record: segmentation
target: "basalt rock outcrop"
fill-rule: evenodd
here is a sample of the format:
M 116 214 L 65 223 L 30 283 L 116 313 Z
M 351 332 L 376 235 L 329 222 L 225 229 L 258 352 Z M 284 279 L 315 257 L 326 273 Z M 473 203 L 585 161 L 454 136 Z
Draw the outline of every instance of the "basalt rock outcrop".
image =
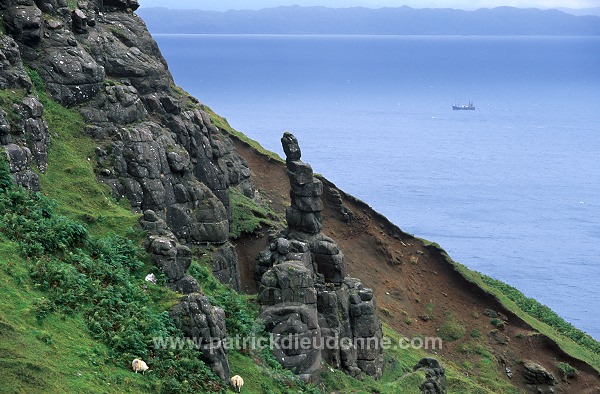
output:
M 37 174 L 31 169 L 34 163 L 43 174 L 47 166 L 47 154 L 50 137 L 48 127 L 43 118 L 44 107 L 37 98 L 31 94 L 32 83 L 25 69 L 17 43 L 11 36 L 0 36 L 0 89 L 9 93 L 0 110 L 0 144 L 3 148 L 8 160 L 10 169 L 17 183 L 32 190 L 39 190 L 39 180 Z
M 65 0 L 3 0 L 0 5 L 6 35 L 0 36 L 0 89 L 19 89 L 25 99 L 20 103 L 4 103 L 0 115 L 0 140 L 9 159 L 11 170 L 18 182 L 32 189 L 39 189 L 39 182 L 30 165 L 35 164 L 43 173 L 47 164 L 47 149 L 51 136 L 43 119 L 43 107 L 31 93 L 32 85 L 24 64 L 38 74 L 52 98 L 64 106 L 78 108 L 85 121 L 85 132 L 97 141 L 96 168 L 98 179 L 111 187 L 115 198 L 128 198 L 134 210 L 141 212 L 151 210 L 163 221 L 181 244 L 216 245 L 220 255 L 213 259 L 217 275 L 235 288 L 239 287 L 237 258 L 228 239 L 230 214 L 229 187 L 237 187 L 248 197 L 254 196 L 247 163 L 234 151 L 232 142 L 214 126 L 199 102 L 174 87 L 174 83 L 158 47 L 139 18 L 132 12 L 139 7 L 138 2 L 130 0 L 78 1 L 75 8 Z M 7 117 L 20 120 L 8 122 Z
M 227 359 L 227 351 L 224 342 L 226 336 L 225 313 L 223 309 L 213 306 L 208 299 L 208 298 L 199 293 L 195 293 L 184 296 L 179 303 L 173 309 L 170 314 L 173 319 L 176 326 L 181 329 L 185 337 L 192 340 L 201 352 L 201 359 L 210 367 L 212 371 L 224 381 L 228 381 L 230 374 L 229 365 Z
M 426 380 L 419 387 L 422 393 L 423 394 L 446 394 L 447 390 L 445 370 L 437 359 L 427 357 L 422 359 L 413 367 L 413 371 L 421 370 L 421 371 L 425 372 Z
M 213 123 L 199 102 L 176 88 L 166 63 L 142 20 L 133 13 L 140 5 L 136 0 L 2 0 L 0 10 L 4 32 L 0 33 L 0 88 L 3 92 L 0 113 L 0 143 L 16 181 L 34 191 L 40 188 L 36 169 L 43 173 L 48 165 L 48 150 L 52 136 L 60 136 L 61 130 L 49 130 L 44 118 L 44 107 L 35 93 L 42 85 L 48 95 L 59 104 L 80 112 L 86 125 L 80 133 L 96 143 L 94 166 L 98 180 L 111 188 L 115 199 L 127 198 L 133 210 L 144 214 L 140 222 L 149 235 L 145 246 L 158 270 L 163 273 L 169 287 L 186 295 L 172 314 L 182 331 L 193 333 L 210 329 L 212 335 L 225 333 L 224 321 L 213 322 L 214 308 L 198 293 L 200 286 L 187 272 L 193 257 L 193 250 L 211 254 L 209 261 L 217 278 L 238 290 L 240 285 L 238 262 L 235 249 L 228 239 L 231 216 L 229 189 L 236 186 L 246 197 L 253 197 L 254 191 L 247 163 L 234 149 L 233 144 Z M 223 378 L 229 377 L 225 351 L 217 351 L 215 357 L 206 359 L 216 373 Z
M 540 364 L 531 360 L 525 360 L 523 363 L 523 377 L 529 389 L 538 393 L 554 393 L 554 387 L 557 382 L 555 376 Z
M 186 273 L 192 262 L 192 255 L 191 251 L 187 246 L 180 244 L 174 235 L 163 220 L 159 218 L 154 211 L 146 210 L 140 222 L 143 229 L 147 231 L 148 237 L 145 243 L 145 247 L 150 255 L 155 266 L 160 269 L 167 279 L 167 284 L 170 288 L 183 294 L 189 294 L 199 292 L 199 286 L 196 280 L 191 276 Z
M 334 188 L 329 188 L 329 200 L 332 205 L 334 210 L 340 217 L 345 223 L 349 223 L 355 220 L 355 216 L 353 212 L 344 204 L 342 197 L 339 191 Z
M 331 365 L 357 377 L 364 373 L 375 378 L 381 377 L 384 363 L 381 345 L 382 332 L 375 306 L 375 301 L 372 290 L 364 287 L 358 279 L 347 277 L 344 256 L 335 241 L 322 233 L 323 223 L 322 216 L 323 204 L 321 198 L 323 187 L 321 181 L 314 177 L 311 165 L 301 161 L 301 152 L 296 138 L 290 133 L 285 133 L 282 140 L 290 186 L 291 205 L 286 212 L 288 228 L 277 236 L 272 237 L 269 247 L 257 256 L 256 277 L 260 282 L 258 301 L 262 305 L 261 317 L 265 322 L 266 328 L 282 346 L 275 351 L 275 356 L 281 364 L 307 379 L 319 369 L 319 361 L 322 357 Z

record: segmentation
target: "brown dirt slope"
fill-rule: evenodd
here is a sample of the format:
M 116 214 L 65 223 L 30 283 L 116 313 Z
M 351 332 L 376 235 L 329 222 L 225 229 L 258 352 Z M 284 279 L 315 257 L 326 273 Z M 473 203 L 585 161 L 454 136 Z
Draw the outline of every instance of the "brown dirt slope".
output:
M 458 365 L 474 360 L 472 349 L 474 338 L 491 350 L 498 361 L 499 376 L 506 376 L 505 367 L 513 372 L 512 383 L 527 391 L 521 375 L 523 371 L 522 360 L 532 360 L 544 366 L 560 380 L 554 392 L 562 393 L 600 393 L 600 378 L 594 368 L 562 351 L 555 342 L 533 329 L 530 325 L 508 310 L 493 296 L 460 274 L 444 252 L 435 245 L 430 245 L 404 232 L 363 202 L 340 191 L 346 206 L 352 210 L 357 219 L 347 225 L 334 210 L 327 198 L 329 189 L 336 186 L 322 177 L 324 184 L 324 233 L 336 240 L 346 257 L 349 275 L 361 279 L 366 286 L 374 289 L 380 315 L 387 324 L 406 337 L 411 338 L 415 335 L 437 336 L 440 328 L 448 320 L 459 322 L 466 334 L 458 340 L 444 342 L 443 350 L 438 352 Z M 246 159 L 253 174 L 255 184 L 262 196 L 268 200 L 276 212 L 283 213 L 289 202 L 289 185 L 284 163 L 265 156 L 244 142 L 233 138 L 239 153 Z M 254 258 L 267 244 L 266 233 L 240 239 L 237 246 L 242 268 L 242 287 L 246 292 L 255 293 L 257 288 L 254 278 Z M 559 362 L 567 362 L 579 370 L 579 376 L 566 382 L 560 381 L 561 374 L 554 366 Z M 491 317 L 483 313 L 487 310 L 497 311 L 506 323 L 505 328 L 497 329 L 490 323 Z

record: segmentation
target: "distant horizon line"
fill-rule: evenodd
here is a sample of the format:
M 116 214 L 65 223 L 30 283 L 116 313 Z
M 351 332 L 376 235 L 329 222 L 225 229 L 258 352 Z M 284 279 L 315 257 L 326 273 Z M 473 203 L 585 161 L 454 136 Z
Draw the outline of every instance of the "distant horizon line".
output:
M 507 8 L 529 10 L 533 9 L 540 10 L 556 10 L 560 11 L 567 10 L 581 11 L 590 10 L 600 10 L 600 6 L 596 7 L 584 7 L 580 8 L 564 7 L 548 7 L 544 8 L 538 7 L 527 7 L 505 6 L 470 8 L 438 7 L 414 7 L 406 5 L 396 6 L 373 7 L 363 6 L 355 6 L 337 7 L 331 6 L 309 5 L 307 6 L 295 4 L 293 5 L 283 5 L 259 8 L 233 8 L 226 10 L 212 10 L 200 8 L 176 8 L 165 6 L 141 6 L 140 9 L 163 9 L 188 11 L 193 10 L 211 12 L 247 11 L 258 11 L 267 9 L 284 8 L 316 8 L 339 9 L 344 9 L 359 8 L 376 10 L 385 9 L 395 9 L 402 8 L 421 9 L 425 10 L 430 9 L 446 9 L 466 11 L 489 10 L 500 8 Z
M 492 38 L 506 38 L 513 37 L 540 38 L 547 37 L 551 38 L 588 37 L 600 37 L 600 34 L 572 34 L 568 35 L 562 34 L 477 34 L 388 34 L 366 33 L 154 33 L 150 31 L 153 36 L 294 36 L 333 37 L 343 37 L 347 36 L 358 37 L 367 37 L 371 36 L 382 37 L 461 37 L 466 38 L 471 37 L 475 38 L 479 37 Z M 161 7 L 152 7 L 156 9 Z

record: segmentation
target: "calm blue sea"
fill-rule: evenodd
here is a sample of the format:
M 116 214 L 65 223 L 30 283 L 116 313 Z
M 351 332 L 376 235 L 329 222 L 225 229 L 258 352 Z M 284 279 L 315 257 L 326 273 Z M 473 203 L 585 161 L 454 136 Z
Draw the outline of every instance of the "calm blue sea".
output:
M 298 138 L 306 161 L 346 191 L 364 200 L 406 231 L 441 244 L 453 258 L 471 268 L 511 284 L 545 304 L 578 327 L 600 340 L 600 37 L 494 37 L 382 36 L 160 35 L 156 38 L 178 84 L 229 120 L 233 127 L 257 140 L 268 149 L 282 153 L 279 140 L 284 130 L 292 131 Z M 451 104 L 474 101 L 476 111 L 452 111 Z

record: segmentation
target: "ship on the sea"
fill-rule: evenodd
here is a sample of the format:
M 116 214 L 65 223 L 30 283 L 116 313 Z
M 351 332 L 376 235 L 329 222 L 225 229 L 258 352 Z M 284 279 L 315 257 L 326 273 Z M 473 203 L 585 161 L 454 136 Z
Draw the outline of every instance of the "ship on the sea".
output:
M 474 107 L 473 102 L 470 101 L 468 104 L 458 105 L 453 105 L 452 108 L 454 110 L 475 110 L 475 105 Z

